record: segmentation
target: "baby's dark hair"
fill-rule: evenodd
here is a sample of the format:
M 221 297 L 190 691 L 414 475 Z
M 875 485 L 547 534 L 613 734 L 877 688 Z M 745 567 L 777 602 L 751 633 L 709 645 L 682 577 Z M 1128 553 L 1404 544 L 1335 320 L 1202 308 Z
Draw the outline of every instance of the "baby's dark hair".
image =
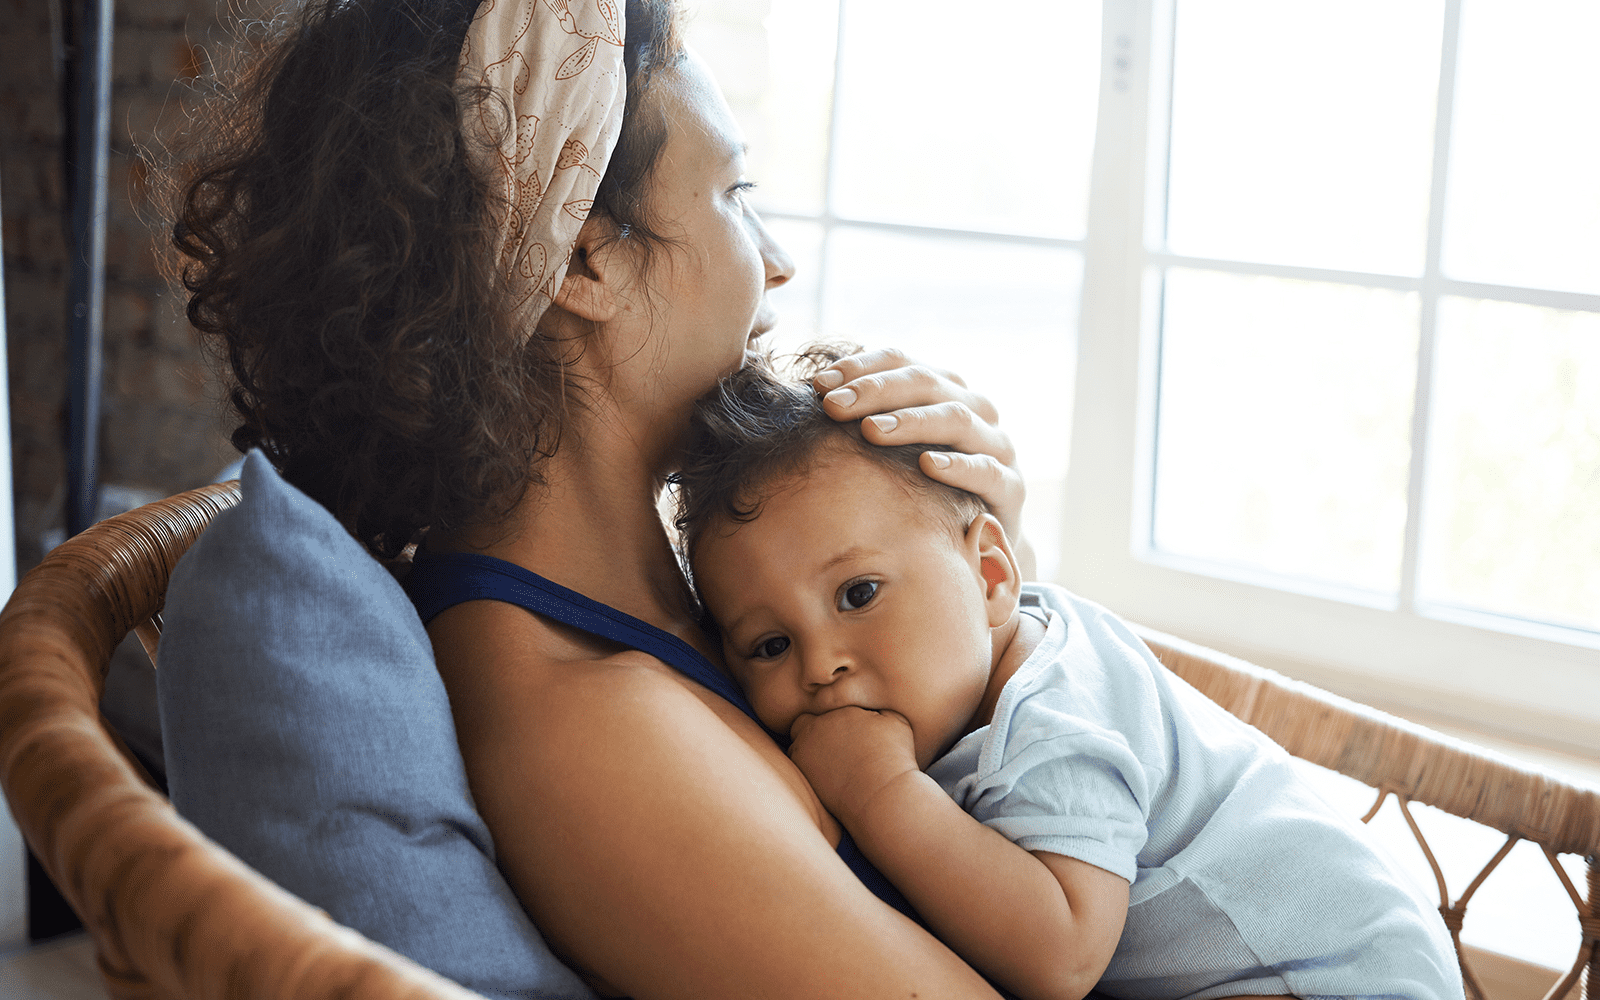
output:
M 696 541 L 715 518 L 724 517 L 741 524 L 756 519 L 775 482 L 806 471 L 824 446 L 847 447 L 888 471 L 913 495 L 928 498 L 958 533 L 989 508 L 976 494 L 932 480 L 920 470 L 919 455 L 930 450 L 950 450 L 943 445 L 915 444 L 881 446 L 865 441 L 858 421 L 837 422 L 826 414 L 810 380 L 820 371 L 855 350 L 846 344 L 812 345 L 788 361 L 782 373 L 770 357 L 754 360 L 724 379 L 697 403 L 692 417 L 689 442 L 682 470 L 671 477 L 677 491 L 676 521 L 686 555 L 692 553 Z

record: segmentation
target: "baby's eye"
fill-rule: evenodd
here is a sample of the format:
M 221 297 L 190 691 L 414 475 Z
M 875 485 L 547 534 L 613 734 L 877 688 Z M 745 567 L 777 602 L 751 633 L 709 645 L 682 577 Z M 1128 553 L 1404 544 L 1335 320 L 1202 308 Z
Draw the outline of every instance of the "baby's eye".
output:
M 839 611 L 846 611 L 860 609 L 870 602 L 874 597 L 879 587 L 877 581 L 859 581 L 845 587 L 840 593 L 839 601 L 837 606 Z
M 756 646 L 751 655 L 752 659 L 774 659 L 781 655 L 789 648 L 790 640 L 783 636 L 774 636 L 763 640 Z

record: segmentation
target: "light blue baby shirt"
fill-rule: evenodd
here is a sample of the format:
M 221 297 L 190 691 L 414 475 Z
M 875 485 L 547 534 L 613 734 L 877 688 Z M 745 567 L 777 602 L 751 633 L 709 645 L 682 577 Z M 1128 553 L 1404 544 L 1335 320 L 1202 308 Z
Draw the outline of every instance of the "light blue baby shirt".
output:
M 1078 858 L 1131 882 L 1128 923 L 1099 989 L 1125 1000 L 1201 1000 L 1245 993 L 1459 1000 L 1464 995 L 1452 944 L 1441 919 L 1394 862 L 1369 842 L 1361 825 L 1335 812 L 1297 775 L 1283 750 L 1164 668 L 1123 622 L 1101 607 L 1052 585 L 1028 586 L 1051 616 L 1045 639 L 1005 686 L 990 724 L 966 736 L 928 771 L 971 815 L 1024 848 Z

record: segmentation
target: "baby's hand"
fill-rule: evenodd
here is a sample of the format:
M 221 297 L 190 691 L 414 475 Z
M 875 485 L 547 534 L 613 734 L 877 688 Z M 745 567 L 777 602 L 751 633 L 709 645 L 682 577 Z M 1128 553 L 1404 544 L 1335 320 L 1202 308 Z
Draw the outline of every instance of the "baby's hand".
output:
M 849 827 L 853 817 L 863 814 L 879 791 L 905 772 L 917 772 L 912 730 L 906 718 L 892 711 L 875 711 L 847 706 L 821 715 L 801 715 L 792 726 L 790 755 L 829 810 Z

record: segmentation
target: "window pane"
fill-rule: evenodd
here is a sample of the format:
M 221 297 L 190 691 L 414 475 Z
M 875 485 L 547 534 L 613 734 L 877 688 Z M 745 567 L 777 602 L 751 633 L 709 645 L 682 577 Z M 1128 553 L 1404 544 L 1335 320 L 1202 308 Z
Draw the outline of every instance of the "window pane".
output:
M 1403 545 L 1417 333 L 1417 297 L 1411 293 L 1172 268 L 1167 274 L 1161 351 L 1153 540 L 1159 550 L 1285 575 L 1391 594 L 1397 589 Z
M 1180 0 L 1177 8 L 1167 241 L 1173 252 L 1188 255 L 1384 273 L 1421 274 L 1424 258 L 1442 16 L 1440 0 L 1359 0 L 1338 4 L 1285 3 L 1280 0 Z
M 833 195 L 835 212 L 848 217 L 958 228 L 1079 238 L 1083 235 L 1099 76 L 1100 4 L 1094 0 L 1017 0 L 984 10 L 964 0 L 926 0 L 910 6 L 902 0 L 850 0 L 845 4 Z
M 1467 280 L 1584 292 L 1600 292 L 1600 66 L 1600 6 L 1592 0 L 1528 0 L 1514 4 L 1465 0 L 1462 5 L 1461 32 L 1442 267 L 1449 276 Z
M 1446 297 L 1440 304 L 1426 511 L 1420 594 L 1425 599 L 1533 619 L 1600 629 L 1600 315 Z
M 1059 545 L 1058 504 L 1067 466 L 1082 259 L 1077 251 L 973 240 L 919 238 L 844 226 L 830 237 L 824 289 L 823 324 L 827 333 L 870 346 L 897 346 L 930 364 L 952 370 L 995 403 L 1016 446 L 1029 489 L 1026 529 L 1038 555 L 1041 580 L 1051 578 Z
M 703 0 L 687 22 L 686 39 L 712 67 L 749 144 L 747 176 L 760 184 L 752 198 L 759 209 L 816 215 L 822 211 L 830 108 L 833 84 L 838 0 L 772 0 L 767 4 L 752 4 L 745 0 Z

